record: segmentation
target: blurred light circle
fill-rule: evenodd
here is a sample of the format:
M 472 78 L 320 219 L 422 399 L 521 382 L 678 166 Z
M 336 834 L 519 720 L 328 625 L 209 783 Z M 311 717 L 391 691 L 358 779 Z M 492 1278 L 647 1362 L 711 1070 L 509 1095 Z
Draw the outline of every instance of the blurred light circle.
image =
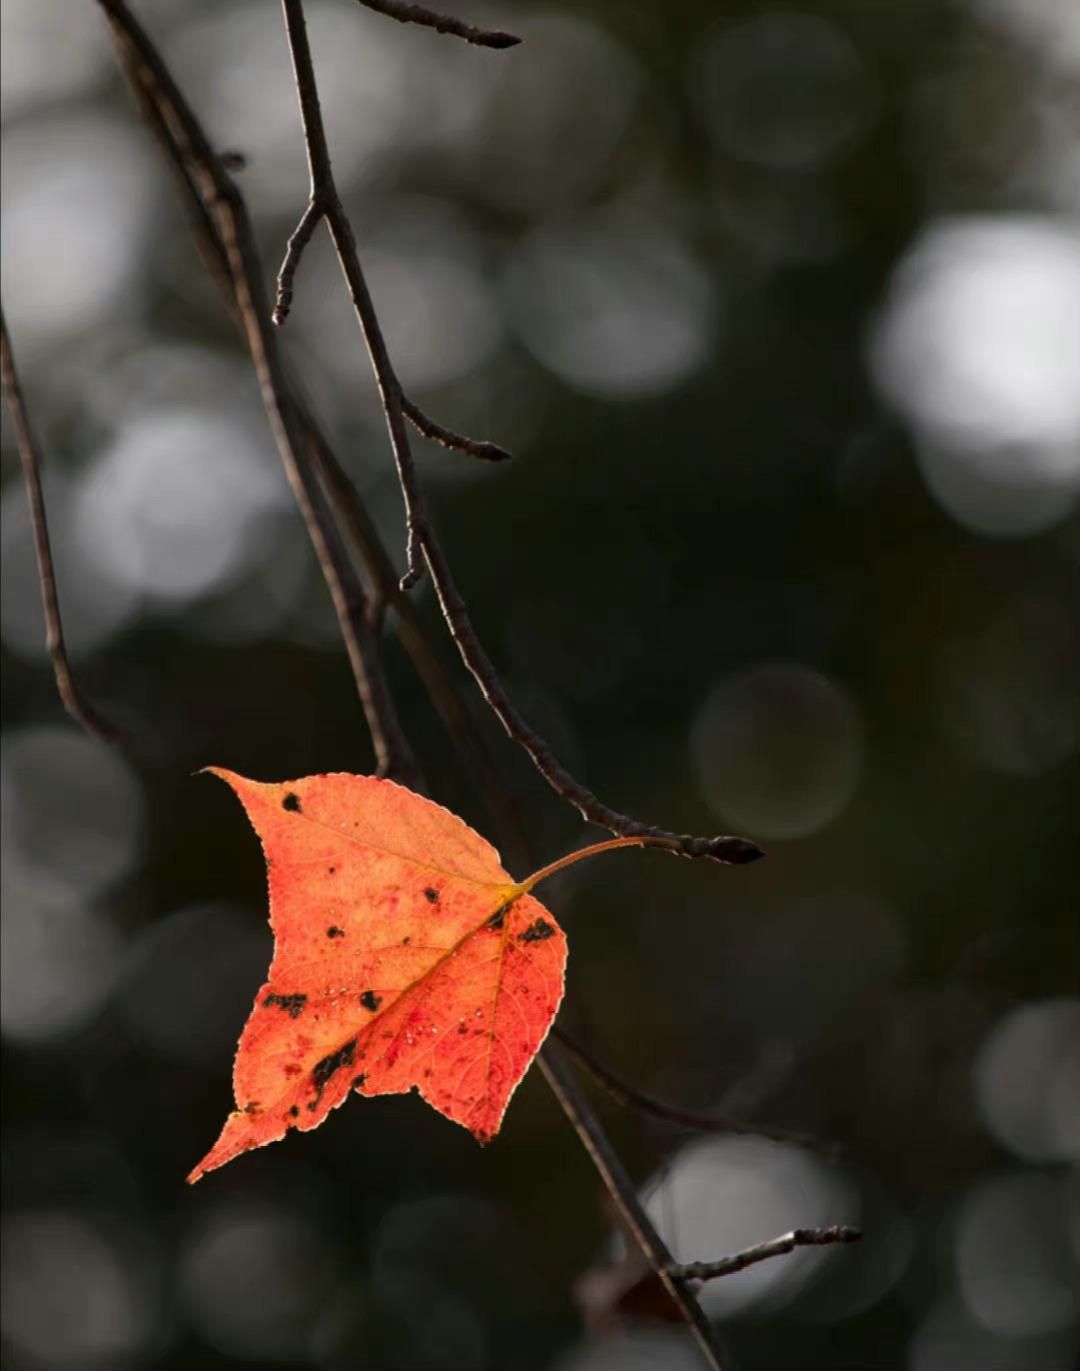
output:
M 3 138 L 4 257 L 3 287 L 8 320 L 16 348 L 25 355 L 82 332 L 107 318 L 115 322 L 140 298 L 134 279 L 141 269 L 153 202 L 154 182 L 149 172 L 147 142 L 129 120 L 113 119 L 89 108 L 68 107 L 64 114 L 17 123 Z
M 1017 538 L 1033 536 L 1063 521 L 1071 512 L 1076 502 L 1077 482 L 1071 472 L 1080 450 L 1014 445 L 987 446 L 977 451 L 945 446 L 930 440 L 921 440 L 916 447 L 916 459 L 927 487 L 940 506 L 961 525 L 986 537 Z
M 956 1222 L 955 1257 L 960 1288 L 967 1307 L 978 1322 L 993 1333 L 1006 1337 L 1030 1337 L 1067 1330 L 1080 1316 L 1080 1275 L 1069 1247 L 1067 1198 L 1060 1178 L 1027 1173 L 998 1178 L 985 1182 L 966 1197 Z
M 1063 997 L 1021 1005 L 998 1021 L 981 1045 L 974 1065 L 974 1083 L 979 1109 L 986 1127 L 1001 1144 L 1028 1162 L 1080 1161 L 1080 998 Z
M 302 615 L 304 598 L 310 581 L 316 579 L 321 598 L 316 591 L 310 598 L 316 603 L 320 626 L 325 609 L 329 609 L 330 633 L 316 639 L 321 644 L 341 637 L 321 573 L 310 565 L 311 548 L 306 531 L 294 512 L 282 511 L 276 518 L 261 521 L 261 536 L 274 553 L 248 569 L 247 574 L 224 586 L 209 599 L 200 600 L 183 619 L 183 632 L 191 636 L 234 645 L 285 636 L 294 615 Z
M 703 1253 L 727 1255 L 794 1228 L 856 1221 L 859 1201 L 837 1168 L 827 1166 L 802 1149 L 753 1138 L 731 1137 L 695 1143 L 685 1147 L 651 1185 L 645 1198 L 647 1212 L 665 1231 L 677 1235 L 676 1260 L 697 1260 Z M 704 1308 L 711 1318 L 735 1317 L 767 1300 L 772 1310 L 791 1298 L 830 1256 L 821 1249 L 802 1249 L 781 1260 L 758 1263 L 733 1276 L 707 1283 L 698 1294 Z
M 474 193 L 513 213 L 536 219 L 580 203 L 611 174 L 612 164 L 631 131 L 647 90 L 643 71 L 634 55 L 607 30 L 567 8 L 531 10 L 521 28 L 531 60 L 498 64 L 497 78 L 475 119 L 473 136 L 447 149 L 447 156 Z M 649 124 L 654 127 L 664 112 L 659 92 L 649 91 Z M 473 80 L 488 81 L 496 63 Z
M 196 407 L 201 411 L 216 414 L 227 413 L 231 421 L 248 424 L 261 434 L 266 423 L 256 375 L 250 364 L 234 351 L 198 343 L 176 341 L 144 328 L 134 329 L 110 357 L 108 367 L 95 373 L 84 402 L 106 432 L 133 419 L 152 417 L 163 410 Z
M 729 165 L 719 167 L 714 174 L 709 203 L 713 217 L 752 260 L 768 265 L 828 261 L 845 248 L 849 232 L 823 178 L 806 175 L 793 177 L 769 171 L 732 176 Z
M 166 602 L 197 598 L 244 571 L 252 560 L 269 553 L 259 536 L 262 519 L 285 505 L 289 495 L 267 443 L 260 445 L 244 423 L 191 408 L 168 408 L 138 417 L 122 427 L 115 442 L 90 466 L 79 493 L 79 537 L 85 549 L 94 551 L 114 577 Z
M 134 773 L 118 753 L 71 727 L 31 727 L 5 733 L 3 759 L 3 833 L 5 854 L 14 855 L 21 865 L 42 874 L 84 900 L 126 875 L 136 861 L 141 839 L 142 792 Z
M 444 384 L 464 374 L 487 358 L 499 338 L 499 319 L 488 290 L 478 272 L 463 260 L 439 252 L 419 253 L 379 251 L 368 252 L 365 265 L 396 368 L 407 387 L 422 388 Z
M 384 202 L 371 212 L 371 223 L 356 225 L 363 244 L 364 270 L 397 372 L 406 387 L 414 391 L 448 385 L 477 371 L 498 350 L 505 329 L 486 265 L 482 241 L 445 202 L 418 197 Z M 345 381 L 352 390 L 362 377 L 366 390 L 368 368 L 363 341 L 337 261 L 327 253 L 307 256 L 289 333 L 296 328 L 303 341 L 303 351 L 333 378 L 336 388 Z M 373 432 L 382 428 L 382 419 L 371 392 Z M 311 382 L 316 394 L 326 381 L 313 371 Z M 304 298 L 317 302 L 318 308 L 306 309 Z M 336 397 L 326 396 L 332 408 Z
M 869 1311 L 886 1299 L 910 1270 L 916 1250 L 916 1234 L 908 1215 L 902 1212 L 899 1197 L 891 1194 L 882 1181 L 863 1171 L 859 1178 L 862 1239 L 857 1250 L 857 1259 L 838 1259 L 800 1298 L 791 1313 L 794 1320 L 823 1325 L 841 1324 Z
M 306 195 L 307 171 L 302 132 L 295 101 L 280 98 L 294 83 L 287 45 L 280 25 L 266 24 L 266 7 L 257 0 L 234 0 L 230 5 L 193 10 L 170 42 L 170 66 L 217 146 L 241 151 L 248 161 L 238 180 L 264 212 L 298 215 Z M 422 118 L 425 85 L 415 70 L 424 57 L 408 48 L 380 17 L 323 1 L 306 6 L 311 45 L 327 120 L 348 133 L 332 139 L 335 172 L 341 185 L 375 169 L 383 156 L 398 150 L 413 121 Z
M 842 812 L 855 791 L 861 767 L 863 746 L 860 725 L 854 704 L 840 686 L 816 671 L 793 662 L 753 666 L 724 678 L 713 688 L 691 728 L 690 749 L 701 789 L 717 816 L 759 836 L 789 839 L 805 837 L 827 826 Z
M 7 1039 L 27 1043 L 42 1042 L 66 1035 L 83 1026 L 99 1008 L 110 991 L 121 951 L 119 935 L 105 919 L 77 903 L 68 888 L 42 873 L 6 860 L 1 883 L 4 917 L 0 924 L 0 1028 Z
M 116 996 L 117 1007 L 139 1043 L 165 1057 L 197 1065 L 217 1062 L 228 1056 L 240 1033 L 251 997 L 261 982 L 270 954 L 270 936 L 264 924 L 224 906 L 207 905 L 183 908 L 139 932 L 129 948 Z
M 691 80 L 702 115 L 719 145 L 734 156 L 779 169 L 798 170 L 821 165 L 837 155 L 862 130 L 872 113 L 873 91 L 858 50 L 837 26 L 820 15 L 775 9 L 734 24 L 721 24 L 707 31 L 698 49 Z
M 915 428 L 920 465 L 931 492 L 957 521 L 986 536 L 1022 537 L 1052 526 L 1068 513 L 1080 488 L 1080 309 L 1080 240 L 1071 227 L 1050 217 L 988 216 L 943 222 L 928 229 L 899 267 L 871 346 L 871 361 L 879 387 Z
M 148 1365 L 157 1321 L 156 1300 L 150 1286 L 145 1254 L 125 1247 L 74 1213 L 57 1210 L 36 1210 L 11 1215 L 3 1225 L 2 1318 L 6 1350 L 20 1357 L 19 1366 L 44 1371 L 108 1371 Z
M 71 98 L 95 84 L 109 67 L 110 57 L 106 28 L 89 7 L 72 6 L 69 0 L 6 0 L 2 8 L 2 40 L 0 44 L 0 109 L 5 120 L 24 115 L 34 106 Z M 61 25 L 66 41 L 57 44 L 56 35 Z
M 988 20 L 1008 28 L 1020 39 L 1035 46 L 1045 61 L 1080 74 L 1080 10 L 1074 0 L 974 0 L 976 11 Z
M 1076 655 L 1074 617 L 1048 598 L 1005 605 L 1000 616 L 975 636 L 948 641 L 941 651 L 937 668 L 942 726 L 955 746 L 982 765 L 1010 775 L 1037 776 L 1064 762 L 1080 748 L 1080 660 Z
M 1066 1333 L 1026 1338 L 1011 1338 L 994 1335 L 976 1321 L 956 1296 L 945 1296 L 933 1305 L 912 1337 L 907 1363 L 908 1371 L 1075 1371 L 1076 1338 Z
M 65 642 L 70 656 L 75 659 L 98 648 L 126 627 L 138 610 L 138 590 L 113 576 L 92 549 L 84 546 L 77 536 L 76 494 L 70 483 L 54 477 L 46 480 L 45 493 L 51 545 L 62 608 Z M 30 514 L 22 481 L 12 481 L 5 485 L 0 503 L 0 629 L 5 644 L 11 651 L 28 660 L 46 659 L 48 651 Z
M 320 1307 L 334 1295 L 335 1285 L 332 1256 L 323 1234 L 309 1223 L 280 1207 L 253 1205 L 215 1207 L 187 1236 L 180 1249 L 178 1291 L 191 1323 L 203 1338 L 225 1355 L 253 1361 L 307 1362 L 306 1351 Z
M 511 316 L 518 335 L 540 362 L 574 388 L 606 399 L 622 399 L 663 394 L 684 381 L 706 361 L 715 337 L 719 311 L 713 280 L 678 240 L 658 226 L 650 230 L 598 224 L 592 228 L 581 227 L 541 230 L 523 243 L 511 264 L 507 285 Z
M 469 373 L 487 360 L 502 340 L 502 317 L 487 278 L 479 240 L 447 205 L 419 199 L 385 207 L 365 241 L 365 270 L 396 368 L 406 387 L 418 389 L 444 385 Z M 353 320 L 352 351 L 359 358 L 362 342 Z

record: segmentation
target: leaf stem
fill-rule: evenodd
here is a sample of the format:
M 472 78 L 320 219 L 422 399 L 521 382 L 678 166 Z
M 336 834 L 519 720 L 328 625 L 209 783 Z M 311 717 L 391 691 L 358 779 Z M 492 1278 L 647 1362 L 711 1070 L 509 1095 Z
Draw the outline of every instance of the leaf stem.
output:
M 626 837 L 618 837 L 596 843 L 570 853 L 539 869 L 519 884 L 519 889 L 526 894 L 541 881 L 561 870 L 572 865 L 585 858 L 618 848 L 652 846 L 668 846 L 664 841 L 650 841 L 649 835 L 637 835 Z

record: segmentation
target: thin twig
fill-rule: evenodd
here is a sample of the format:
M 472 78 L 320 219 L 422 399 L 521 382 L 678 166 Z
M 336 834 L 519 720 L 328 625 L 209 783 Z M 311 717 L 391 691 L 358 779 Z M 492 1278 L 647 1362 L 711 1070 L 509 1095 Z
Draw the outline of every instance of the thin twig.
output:
M 549 745 L 524 719 L 512 702 L 473 627 L 465 605 L 455 585 L 446 557 L 435 538 L 424 538 L 424 553 L 443 613 L 463 661 L 488 704 L 507 732 L 525 751 L 548 784 L 589 822 L 620 836 L 647 836 L 679 857 L 703 857 L 729 864 L 745 864 L 759 859 L 764 854 L 755 843 L 737 836 L 701 837 L 671 833 L 627 816 L 604 804 L 560 763 Z
M 379 773 L 416 783 L 419 775 L 411 750 L 403 733 L 378 660 L 377 645 L 366 616 L 364 600 L 319 487 L 316 471 L 307 458 L 305 436 L 290 394 L 264 298 L 258 252 L 242 197 L 223 167 L 153 44 L 122 0 L 98 0 L 111 25 L 121 63 L 145 110 L 150 106 L 155 112 L 150 125 L 175 151 L 208 223 L 219 239 L 224 267 L 228 270 L 236 306 L 260 384 L 263 399 L 287 477 L 298 504 L 330 593 L 371 735 Z
M 762 1243 L 722 1259 L 669 1265 L 669 1274 L 680 1279 L 707 1281 L 735 1274 L 754 1264 L 792 1252 L 796 1247 L 847 1244 L 862 1240 L 862 1231 L 846 1225 L 834 1225 L 826 1228 L 797 1229 L 785 1235 Z
M 310 197 L 326 218 L 370 358 L 383 405 L 406 511 L 407 568 L 400 585 L 406 590 L 420 578 L 422 554 L 430 573 L 447 625 L 466 667 L 509 736 L 521 745 L 547 783 L 588 821 L 621 836 L 649 836 L 654 842 L 681 856 L 707 858 L 739 865 L 755 860 L 763 854 L 753 842 L 732 836 L 700 837 L 671 833 L 641 822 L 608 807 L 562 766 L 545 740 L 535 732 L 512 703 L 474 629 L 442 548 L 433 532 L 413 459 L 405 416 L 402 389 L 394 369 L 360 262 L 352 229 L 335 186 L 301 0 L 282 0 L 307 147 L 311 181 Z
M 680 1313 L 712 1371 L 722 1371 L 722 1362 L 716 1334 L 705 1315 L 687 1278 L 683 1276 L 640 1201 L 635 1187 L 621 1160 L 608 1140 L 566 1064 L 549 1042 L 541 1049 L 538 1059 L 542 1072 L 590 1155 L 616 1207 L 619 1217 Z
M 28 497 L 46 630 L 46 642 L 60 699 L 68 715 L 89 734 L 108 744 L 116 744 L 122 740 L 121 733 L 85 700 L 75 680 L 67 654 L 40 473 L 41 461 L 18 376 L 11 343 L 3 313 L 0 306 L 0 370 L 3 392 L 11 417 Z
M 310 200 L 301 223 L 313 214 L 326 220 L 368 348 L 386 416 L 406 512 L 406 570 L 401 580 L 401 589 L 410 589 L 422 576 L 421 545 L 427 516 L 413 461 L 401 401 L 401 389 L 389 359 L 368 286 L 360 265 L 351 225 L 341 203 L 333 177 L 304 13 L 300 0 L 283 0 L 283 10 L 294 70 L 310 173 Z M 286 260 L 291 258 L 293 273 L 298 259 L 291 246 Z
M 484 461 L 493 462 L 508 460 L 513 456 L 508 450 L 490 441 L 473 439 L 455 432 L 440 424 L 425 413 L 402 392 L 401 401 L 403 412 L 421 434 L 447 448 L 459 450 Z
M 272 318 L 274 324 L 279 327 L 283 325 L 290 311 L 293 294 L 293 282 L 300 258 L 323 214 L 315 202 L 310 201 L 288 241 L 285 255 L 277 278 L 276 295 Z
M 458 37 L 471 44 L 497 49 L 505 49 L 519 44 L 522 40 L 513 34 L 496 30 L 483 30 L 455 18 L 438 13 L 422 5 L 401 0 L 359 0 L 366 7 L 403 23 L 411 23 L 430 28 L 440 33 Z
M 690 1110 L 659 1099 L 646 1093 L 618 1076 L 564 1030 L 555 1025 L 550 1030 L 570 1055 L 610 1097 L 622 1106 L 655 1117 L 680 1128 L 708 1133 L 754 1136 L 820 1151 L 833 1149 L 812 1136 L 797 1132 L 738 1120 L 721 1114 Z

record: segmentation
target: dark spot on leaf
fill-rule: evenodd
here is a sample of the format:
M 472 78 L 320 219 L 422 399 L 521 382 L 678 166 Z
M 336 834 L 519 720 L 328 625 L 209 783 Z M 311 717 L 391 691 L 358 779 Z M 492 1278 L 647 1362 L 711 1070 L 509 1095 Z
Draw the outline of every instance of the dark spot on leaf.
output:
M 431 903 L 436 903 L 439 898 L 439 893 L 437 889 L 429 886 L 423 892 L 426 899 Z
M 467 1025 L 463 1022 L 459 1024 L 458 1033 L 462 1035 L 467 1034 L 468 1030 Z
M 337 869 L 336 866 L 328 866 L 328 874 L 332 875 L 335 874 Z
M 286 811 L 295 812 L 301 812 L 301 804 L 300 797 L 294 792 L 290 792 L 282 799 L 282 806 Z
M 292 1105 L 288 1111 L 290 1116 L 294 1118 L 299 1116 L 299 1107 L 296 1105 Z
M 331 939 L 341 938 L 345 936 L 344 930 L 338 926 L 334 925 L 327 928 L 326 936 Z
M 293 1077 L 299 1075 L 302 1069 L 300 1065 L 296 1063 L 288 1063 L 283 1067 L 283 1071 L 286 1076 Z
M 359 998 L 360 1003 L 363 1007 L 371 1012 L 377 1010 L 382 1001 L 380 996 L 370 989 L 363 992 Z
M 556 930 L 552 925 L 542 918 L 538 918 L 530 926 L 517 936 L 517 941 L 529 943 L 547 940 L 555 936 Z
M 253 1101 L 244 1106 L 243 1111 L 245 1114 L 252 1115 L 258 1112 L 260 1107 L 258 1101 Z
M 266 996 L 263 1002 L 264 1007 L 278 1006 L 294 1019 L 298 1018 L 302 1012 L 307 1002 L 307 995 L 302 993 L 283 995 L 271 993 Z
M 486 926 L 493 930 L 499 930 L 503 927 L 506 915 L 510 906 L 510 902 L 506 902 L 495 911 L 486 922 Z
M 352 1039 L 335 1052 L 326 1056 L 316 1063 L 312 1071 L 312 1081 L 317 1091 L 316 1098 L 307 1107 L 312 1111 L 317 1107 L 327 1084 L 339 1070 L 353 1064 L 356 1042 Z
M 411 939 L 408 935 L 402 938 L 402 945 L 407 945 L 410 943 Z
M 352 1080 L 352 1084 L 353 1088 L 359 1088 L 363 1086 L 366 1080 L 366 1073 L 362 1072 Z

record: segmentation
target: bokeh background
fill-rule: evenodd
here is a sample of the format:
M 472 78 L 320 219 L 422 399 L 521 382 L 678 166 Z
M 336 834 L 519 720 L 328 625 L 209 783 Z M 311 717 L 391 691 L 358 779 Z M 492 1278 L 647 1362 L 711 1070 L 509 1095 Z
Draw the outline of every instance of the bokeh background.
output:
M 650 0 L 468 8 L 525 36 L 515 52 L 487 53 L 379 18 L 348 0 L 311 0 L 309 18 L 336 165 L 401 376 L 431 413 L 516 451 L 498 470 L 437 450 L 421 459 L 441 532 L 479 626 L 519 702 L 577 773 L 615 806 L 683 831 L 742 831 L 763 842 L 769 860 L 735 871 L 632 852 L 574 869 L 547 891 L 572 940 L 571 999 L 563 1021 L 619 1072 L 666 1099 L 817 1134 L 835 1154 L 729 1135 L 703 1138 L 596 1101 L 678 1257 L 711 1258 L 800 1225 L 846 1221 L 866 1228 L 861 1248 L 795 1255 L 707 1288 L 733 1367 L 1049 1371 L 1075 1366 L 1080 1341 L 1080 969 L 1076 767 L 1080 736 L 1080 12 L 1071 0 Z M 3 774 L 4 1356 L 10 1371 L 286 1367 L 341 1371 L 682 1371 L 698 1364 L 677 1329 L 631 1322 L 607 1331 L 594 1270 L 619 1253 L 593 1170 L 536 1072 L 521 1087 L 498 1143 L 484 1151 L 413 1098 L 352 1102 L 324 1125 L 184 1187 L 230 1106 L 231 1051 L 270 953 L 259 848 L 228 791 L 191 773 L 212 762 L 268 779 L 371 766 L 370 750 L 326 597 L 281 473 L 246 358 L 191 246 L 178 202 L 120 82 L 91 0 L 4 0 L 3 289 L 9 323 L 42 445 L 68 638 L 86 691 L 141 740 L 135 762 L 92 743 L 62 717 L 46 665 L 24 494 L 6 427 L 2 503 Z M 136 6 L 221 147 L 245 154 L 244 186 L 271 273 L 306 194 L 303 148 L 277 5 L 148 0 Z M 285 346 L 398 557 L 400 503 L 361 344 L 322 236 L 305 256 Z M 397 647 L 387 643 L 389 675 L 435 796 L 481 827 L 491 826 Z M 469 697 L 544 860 L 590 837 Z M 438 625 L 426 585 L 413 593 L 427 622 Z M 587 1331 L 574 1285 L 593 1299 Z

